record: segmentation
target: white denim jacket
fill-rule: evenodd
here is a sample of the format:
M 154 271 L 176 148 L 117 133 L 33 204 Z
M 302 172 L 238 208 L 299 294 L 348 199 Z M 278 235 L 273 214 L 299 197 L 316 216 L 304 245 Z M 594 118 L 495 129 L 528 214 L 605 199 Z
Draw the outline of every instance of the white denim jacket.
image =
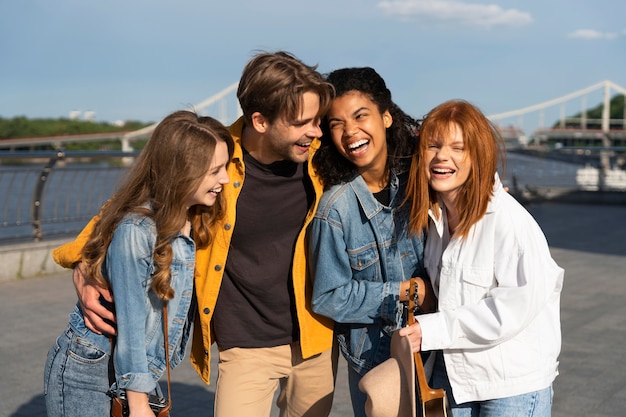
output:
M 454 397 L 457 403 L 507 397 L 535 391 L 550 386 L 558 373 L 558 357 L 561 345 L 560 314 L 560 298 L 564 272 L 551 257 L 545 236 L 533 217 L 505 190 L 497 176 L 494 191 L 485 216 L 473 226 L 467 239 L 452 238 L 446 246 L 444 242 L 449 240 L 444 211 L 437 222 L 432 213 L 425 251 L 425 265 L 439 299 L 439 312 L 417 316 L 422 330 L 422 351 L 443 349 L 445 362 Z

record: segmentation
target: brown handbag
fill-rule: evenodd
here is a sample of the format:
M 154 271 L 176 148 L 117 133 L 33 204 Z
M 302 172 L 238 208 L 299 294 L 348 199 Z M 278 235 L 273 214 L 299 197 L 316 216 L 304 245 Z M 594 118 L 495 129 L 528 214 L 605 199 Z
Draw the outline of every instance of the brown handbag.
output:
M 170 368 L 168 330 L 167 301 L 164 300 L 163 310 L 164 330 L 164 344 L 166 357 L 167 383 L 168 399 L 154 395 L 148 395 L 148 400 L 150 407 L 157 417 L 168 417 L 171 406 Z M 130 412 L 125 390 L 122 390 L 118 393 L 111 390 L 108 394 L 112 397 L 111 410 L 111 417 L 128 417 Z M 111 338 L 112 345 L 110 363 L 110 376 L 112 373 L 114 381 L 113 358 L 113 351 L 114 343 Z
M 446 393 L 444 389 L 434 389 L 429 386 L 425 373 L 421 355 L 419 352 L 413 354 L 417 380 L 419 389 L 419 404 L 421 411 L 422 417 L 446 417 L 452 415 Z M 410 283 L 408 309 L 408 326 L 415 323 L 414 313 L 419 310 L 417 307 L 417 299 L 418 301 L 416 280 L 412 278 Z

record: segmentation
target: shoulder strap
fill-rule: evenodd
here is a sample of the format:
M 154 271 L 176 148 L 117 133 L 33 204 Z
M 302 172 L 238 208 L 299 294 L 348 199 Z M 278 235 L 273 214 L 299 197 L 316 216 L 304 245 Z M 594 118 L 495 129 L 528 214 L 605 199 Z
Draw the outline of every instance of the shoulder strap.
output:
M 166 359 L 167 383 L 168 398 L 168 402 L 171 408 L 171 392 L 170 369 L 169 342 L 168 323 L 167 304 L 168 304 L 167 300 L 163 300 L 163 318 L 164 340 L 164 344 Z M 111 350 L 109 364 L 109 380 L 111 386 L 115 380 L 114 362 L 113 357 L 115 343 L 115 339 L 112 337 L 108 337 L 111 344 Z
M 168 403 L 171 408 L 171 394 L 170 373 L 170 363 L 169 346 L 168 321 L 167 306 L 168 302 L 167 300 L 163 300 L 164 337 L 164 341 L 166 358 L 167 382 L 168 399 Z

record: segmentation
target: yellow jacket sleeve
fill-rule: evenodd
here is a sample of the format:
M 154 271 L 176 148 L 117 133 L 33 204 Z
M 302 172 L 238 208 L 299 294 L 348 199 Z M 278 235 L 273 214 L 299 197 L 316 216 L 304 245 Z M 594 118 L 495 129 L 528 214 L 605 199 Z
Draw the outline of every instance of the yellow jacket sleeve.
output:
M 95 216 L 85 227 L 76 238 L 75 240 L 58 247 L 52 251 L 52 256 L 54 261 L 61 266 L 65 268 L 73 268 L 75 264 L 81 260 L 82 249 L 89 239 L 94 228 L 96 222 L 99 218 L 99 216 Z

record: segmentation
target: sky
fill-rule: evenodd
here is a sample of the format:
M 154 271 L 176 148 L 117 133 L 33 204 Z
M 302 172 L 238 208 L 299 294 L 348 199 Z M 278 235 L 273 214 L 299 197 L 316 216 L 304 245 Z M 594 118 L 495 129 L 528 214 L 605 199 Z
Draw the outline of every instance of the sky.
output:
M 372 66 L 384 77 L 395 102 L 413 117 L 422 118 L 433 106 L 452 98 L 468 99 L 490 115 L 511 111 L 545 102 L 608 80 L 626 89 L 626 2 L 610 0 L 384 0 L 319 0 L 308 2 L 293 0 L 118 0 L 96 1 L 72 0 L 0 0 L 0 117 L 56 118 L 70 117 L 70 113 L 98 121 L 136 120 L 155 123 L 171 112 L 197 104 L 237 82 L 247 61 L 257 52 L 287 50 L 323 73 L 342 67 Z M 567 116 L 602 103 L 601 90 L 580 102 L 566 103 Z M 562 107 L 555 116 L 524 115 L 524 124 L 537 127 L 540 117 L 559 117 Z

